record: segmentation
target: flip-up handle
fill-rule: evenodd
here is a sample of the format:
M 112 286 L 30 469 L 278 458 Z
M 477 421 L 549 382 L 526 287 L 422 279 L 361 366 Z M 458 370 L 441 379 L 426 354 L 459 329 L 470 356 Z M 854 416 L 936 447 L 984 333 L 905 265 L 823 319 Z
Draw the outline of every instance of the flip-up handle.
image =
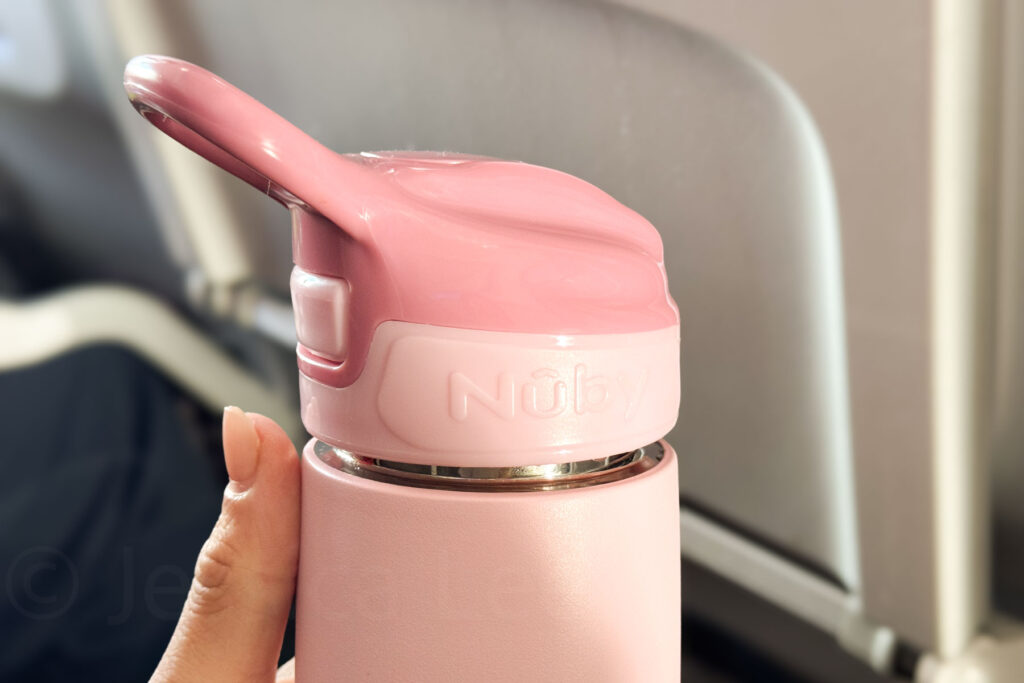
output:
M 325 215 L 358 240 L 365 229 L 357 202 L 339 202 L 339 195 L 355 198 L 370 196 L 374 178 L 357 164 L 328 149 L 247 94 L 208 71 L 186 61 L 164 56 L 144 55 L 131 59 L 124 72 L 124 86 L 134 107 L 153 125 L 188 148 L 288 207 L 307 206 Z

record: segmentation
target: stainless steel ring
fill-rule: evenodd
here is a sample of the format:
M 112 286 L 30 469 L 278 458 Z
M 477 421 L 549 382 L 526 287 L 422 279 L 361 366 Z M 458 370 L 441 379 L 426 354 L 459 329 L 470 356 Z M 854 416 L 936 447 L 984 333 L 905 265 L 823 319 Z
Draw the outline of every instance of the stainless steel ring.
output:
M 576 488 L 618 481 L 639 474 L 652 468 L 664 458 L 664 447 L 659 441 L 629 452 L 598 459 L 563 463 L 504 467 L 464 467 L 411 464 L 362 456 L 316 440 L 313 453 L 323 462 L 334 469 L 356 476 L 392 484 L 438 489 L 465 491 L 538 491 Z

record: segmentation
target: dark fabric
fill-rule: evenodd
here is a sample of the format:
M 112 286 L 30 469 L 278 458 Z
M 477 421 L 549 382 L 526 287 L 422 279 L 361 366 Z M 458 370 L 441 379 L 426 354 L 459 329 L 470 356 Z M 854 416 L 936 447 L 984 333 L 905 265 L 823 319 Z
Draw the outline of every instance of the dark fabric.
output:
M 226 478 L 218 448 L 209 442 L 218 417 L 201 414 L 179 391 L 135 355 L 116 347 L 98 346 L 77 351 L 37 366 L 0 374 L 0 577 L 0 681 L 146 681 L 168 640 L 186 594 L 197 553 L 215 521 Z

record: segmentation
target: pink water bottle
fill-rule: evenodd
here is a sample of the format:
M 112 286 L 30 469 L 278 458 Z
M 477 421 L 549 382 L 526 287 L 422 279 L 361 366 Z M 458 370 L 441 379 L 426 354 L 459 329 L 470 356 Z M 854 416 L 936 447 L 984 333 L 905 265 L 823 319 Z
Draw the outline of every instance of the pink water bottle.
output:
M 292 218 L 294 263 L 291 285 L 296 318 L 303 422 L 313 438 L 303 451 L 301 540 L 297 606 L 296 669 L 298 681 L 677 682 L 680 668 L 680 568 L 676 456 L 662 438 L 675 423 L 679 399 L 678 312 L 667 291 L 660 236 L 646 220 L 582 179 L 519 162 L 450 154 L 392 153 L 341 155 L 325 148 L 251 98 L 205 70 L 180 60 L 146 55 L 128 64 L 124 83 L 134 106 L 160 130 L 288 207 Z

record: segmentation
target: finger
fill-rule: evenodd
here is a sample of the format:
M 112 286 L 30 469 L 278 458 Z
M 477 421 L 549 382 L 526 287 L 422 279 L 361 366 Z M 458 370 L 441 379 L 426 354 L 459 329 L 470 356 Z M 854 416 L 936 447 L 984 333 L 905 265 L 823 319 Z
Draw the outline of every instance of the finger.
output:
M 181 616 L 170 643 L 152 679 L 180 683 L 195 681 L 274 681 L 281 644 L 294 593 L 298 555 L 299 529 L 299 462 L 294 448 L 280 427 L 267 418 L 229 407 L 224 412 L 223 431 L 225 458 L 230 480 L 224 494 L 221 514 L 197 561 L 193 582 Z
M 295 659 L 293 658 L 289 660 L 278 669 L 275 683 L 294 683 L 295 679 Z

